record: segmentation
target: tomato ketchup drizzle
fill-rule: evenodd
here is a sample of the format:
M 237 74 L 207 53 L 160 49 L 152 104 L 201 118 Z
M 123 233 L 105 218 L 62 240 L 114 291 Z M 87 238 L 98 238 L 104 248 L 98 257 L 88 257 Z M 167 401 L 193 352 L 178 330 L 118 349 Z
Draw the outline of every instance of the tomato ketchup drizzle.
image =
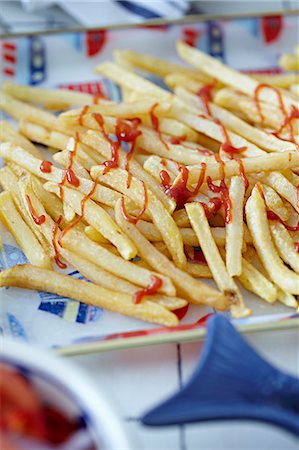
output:
M 52 163 L 52 162 L 44 160 L 41 164 L 40 167 L 41 172 L 46 173 L 51 173 L 53 164 Z
M 267 217 L 267 219 L 273 221 L 277 221 L 283 225 L 289 231 L 299 231 L 299 220 L 296 226 L 291 226 L 289 225 L 280 218 L 276 213 L 271 210 L 267 209 L 266 211 Z
M 186 135 L 183 135 L 179 136 L 173 136 L 169 138 L 169 143 L 175 145 L 180 145 L 182 142 L 186 141 L 187 137 Z
M 152 282 L 147 287 L 134 293 L 133 296 L 133 301 L 135 304 L 139 304 L 142 300 L 144 296 L 147 296 L 156 294 L 157 292 L 161 287 L 163 283 L 163 282 L 160 278 L 156 276 L 151 276 Z
M 29 195 L 26 194 L 25 196 L 31 216 L 36 225 L 40 226 L 41 225 L 44 223 L 45 223 L 46 219 L 45 215 L 43 214 L 39 216 L 38 217 L 32 205 L 31 199 L 30 199 Z
M 153 128 L 157 133 L 159 137 L 160 140 L 167 150 L 169 150 L 169 148 L 167 142 L 163 139 L 162 134 L 160 130 L 160 126 L 158 117 L 155 115 L 154 111 L 158 106 L 160 104 L 156 103 L 150 108 L 149 114 L 150 114 L 151 123 Z
M 215 159 L 220 165 L 220 173 L 221 177 L 220 186 L 218 186 L 214 184 L 209 176 L 207 178 L 207 183 L 210 190 L 215 193 L 219 193 L 220 197 L 218 201 L 217 202 L 221 201 L 222 205 L 224 206 L 225 214 L 225 223 L 230 223 L 232 219 L 232 204 L 231 200 L 229 196 L 229 191 L 227 186 L 225 182 L 224 163 L 221 159 L 219 154 L 215 154 Z
M 288 126 L 290 135 L 290 141 L 296 144 L 296 143 L 293 126 L 292 121 L 294 119 L 299 119 L 299 109 L 292 105 L 291 108 L 291 112 L 287 115 L 286 116 L 280 127 L 277 131 L 271 133 L 276 137 L 281 139 L 280 134 L 286 126 Z
M 85 206 L 88 199 L 92 196 L 95 191 L 97 184 L 95 181 L 89 193 L 84 196 L 81 201 L 81 210 L 80 214 L 74 222 L 72 223 L 61 232 L 59 236 L 58 241 L 59 245 L 62 246 L 61 241 L 62 239 L 66 234 L 68 232 L 80 223 L 80 222 L 84 217 Z
M 62 215 L 61 214 L 55 222 L 52 231 L 52 243 L 54 251 L 54 259 L 58 267 L 59 267 L 62 269 L 66 269 L 67 267 L 67 265 L 60 260 L 59 256 L 59 252 L 57 247 L 56 238 L 59 227 L 60 224 L 62 219 Z
M 245 167 L 244 169 L 243 161 L 239 159 L 238 158 L 237 162 L 239 165 L 239 171 L 244 183 L 245 188 L 245 192 L 247 190 L 249 186 L 249 182 L 245 172 Z
M 194 190 L 192 191 L 187 187 L 189 172 L 188 168 L 184 166 L 179 167 L 179 169 L 181 176 L 178 181 L 174 185 L 170 186 L 170 177 L 168 173 L 163 170 L 160 172 L 160 176 L 162 184 L 165 190 L 165 193 L 171 197 L 176 201 L 177 209 L 181 208 L 191 199 L 197 195 L 204 181 L 205 177 L 206 165 L 205 163 L 201 163 L 201 170 L 197 184 Z
M 123 141 L 129 143 L 131 143 L 131 147 L 129 151 L 126 155 L 125 168 L 128 172 L 127 185 L 128 190 L 131 184 L 132 175 L 129 170 L 129 164 L 132 157 L 134 153 L 135 148 L 136 140 L 142 133 L 138 128 L 141 123 L 141 118 L 134 118 L 127 120 L 121 119 L 117 119 L 115 133 L 116 131 L 116 136 L 118 140 L 119 144 Z
M 136 224 L 141 218 L 145 212 L 147 208 L 148 204 L 148 195 L 146 186 L 144 182 L 142 181 L 141 181 L 144 191 L 144 200 L 142 209 L 136 218 L 132 218 L 127 212 L 125 208 L 125 204 L 124 197 L 122 197 L 121 202 L 121 207 L 122 213 L 126 220 L 129 222 L 133 224 Z
M 89 105 L 85 105 L 81 111 L 79 117 L 78 116 L 78 121 L 79 125 L 83 126 L 83 119 L 85 115 L 86 115 L 89 110 Z
M 77 132 L 75 135 L 75 142 L 73 151 L 69 151 L 69 163 L 67 168 L 64 172 L 63 177 L 61 183 L 59 183 L 60 191 L 60 197 L 62 201 L 63 199 L 63 190 L 62 188 L 65 184 L 67 180 L 71 185 L 75 187 L 79 187 L 80 183 L 80 181 L 74 172 L 72 168 L 74 160 L 77 151 L 79 140 L 79 136 Z
M 254 100 L 256 108 L 263 124 L 265 122 L 265 118 L 262 112 L 259 96 L 261 90 L 267 88 L 265 89 L 270 89 L 274 92 L 275 92 L 278 98 L 279 106 L 279 107 L 285 118 L 287 117 L 287 112 L 284 105 L 282 97 L 282 95 L 278 89 L 266 83 L 261 83 L 256 86 L 256 87 L 254 91 Z
M 210 116 L 212 115 L 210 109 L 209 102 L 213 101 L 212 100 L 212 93 L 217 83 L 217 80 L 214 80 L 214 81 L 208 84 L 203 86 L 197 91 L 197 95 L 198 95 L 201 101 L 203 109 L 205 113 L 206 114 Z
M 119 166 L 119 150 L 120 144 L 117 140 L 117 142 L 112 141 L 107 134 L 104 128 L 104 121 L 103 116 L 99 113 L 94 113 L 93 116 L 99 126 L 99 128 L 103 136 L 108 142 L 110 144 L 111 150 L 111 159 L 104 162 L 103 164 L 105 168 L 104 167 L 103 174 L 104 174 L 108 173 L 111 169 L 120 167 Z
M 295 242 L 294 245 L 296 252 L 299 253 L 299 242 Z

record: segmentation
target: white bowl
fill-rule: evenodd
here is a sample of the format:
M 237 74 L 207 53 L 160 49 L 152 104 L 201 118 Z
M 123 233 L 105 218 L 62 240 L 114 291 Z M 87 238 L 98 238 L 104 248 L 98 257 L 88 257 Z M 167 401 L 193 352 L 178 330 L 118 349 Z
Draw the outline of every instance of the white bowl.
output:
M 0 362 L 5 363 L 12 368 L 20 372 L 31 381 L 40 394 L 41 398 L 49 402 L 60 411 L 68 415 L 74 415 L 82 417 L 90 434 L 99 450 L 131 450 L 130 444 L 119 419 L 109 404 L 104 394 L 99 388 L 94 386 L 91 380 L 80 369 L 64 359 L 55 356 L 45 351 L 20 343 L 3 338 L 0 345 Z

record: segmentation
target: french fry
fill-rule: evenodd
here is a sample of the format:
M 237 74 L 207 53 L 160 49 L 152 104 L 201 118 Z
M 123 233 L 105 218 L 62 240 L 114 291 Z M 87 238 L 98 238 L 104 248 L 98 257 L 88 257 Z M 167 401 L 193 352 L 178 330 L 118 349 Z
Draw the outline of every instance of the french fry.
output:
M 245 158 L 242 160 L 244 168 L 246 174 L 260 172 L 261 166 L 264 172 L 269 172 L 280 171 L 298 167 L 299 163 L 299 155 L 297 151 L 268 154 L 249 158 Z M 237 160 L 231 160 L 224 163 L 225 176 L 229 178 L 235 175 L 240 175 L 240 167 Z M 221 164 L 217 163 L 207 165 L 205 174 L 205 178 L 209 177 L 213 180 L 221 179 Z M 200 168 L 189 166 L 189 184 L 195 184 L 200 176 L 201 170 Z M 264 177 L 261 181 L 265 182 Z
M 299 75 L 297 74 L 292 73 L 288 74 L 275 74 L 277 73 L 270 74 L 266 74 L 254 73 L 250 75 L 255 79 L 261 83 L 271 84 L 271 85 L 283 88 L 286 88 L 295 83 L 299 83 Z
M 226 224 L 226 263 L 227 271 L 230 277 L 241 275 L 242 271 L 242 255 L 243 233 L 243 206 L 245 191 L 245 187 L 243 179 L 239 176 L 231 177 L 231 182 L 229 188 L 229 194 L 231 202 L 232 214 L 232 220 Z
M 117 103 L 113 102 L 96 105 L 89 106 L 88 111 L 89 114 L 98 113 L 102 114 L 103 116 L 107 116 L 119 118 L 130 119 L 142 116 L 147 115 L 151 109 L 155 105 L 155 101 L 150 99 L 144 99 L 139 101 L 131 102 L 125 102 Z M 60 114 L 60 119 L 66 122 L 66 124 L 70 123 L 69 121 L 75 119 L 76 120 L 82 113 L 82 108 L 67 111 Z M 171 106 L 171 102 L 163 102 L 162 104 L 158 104 L 155 112 L 163 117 L 169 111 Z
M 230 302 L 231 304 L 230 309 L 233 317 L 245 317 L 251 314 L 251 310 L 247 308 L 240 292 L 233 280 L 228 274 L 224 263 L 221 257 L 212 235 L 205 213 L 204 209 L 200 203 L 188 203 L 185 207 L 192 226 L 197 236 L 203 253 L 217 285 L 220 290 L 231 299 Z
M 283 174 L 274 171 L 271 173 L 267 173 L 257 177 L 257 175 L 255 179 L 261 181 L 266 184 L 273 188 L 278 194 L 289 202 L 299 214 L 299 207 L 297 197 L 297 188 L 290 182 L 288 180 Z M 277 170 L 283 170 L 282 169 Z M 297 166 L 298 168 L 298 163 Z
M 47 255 L 34 234 L 22 218 L 14 205 L 12 198 L 9 192 L 4 191 L 0 195 L 0 218 L 6 227 L 10 232 L 24 253 L 30 263 L 36 266 L 49 269 L 51 268 L 51 262 L 49 256 Z
M 159 76 L 163 77 L 174 72 L 180 73 L 201 81 L 207 83 L 212 81 L 209 77 L 204 74 L 199 72 L 192 68 L 176 64 L 157 57 L 152 55 L 148 55 L 141 53 L 136 52 L 131 50 L 126 49 L 124 50 L 116 50 L 112 53 L 116 62 L 122 65 L 124 62 L 131 67 L 138 68 Z
M 96 229 L 93 226 L 89 225 L 84 228 L 84 231 L 87 237 L 92 240 L 100 244 L 107 244 L 109 241 Z
M 299 255 L 295 248 L 294 243 L 290 235 L 285 227 L 280 222 L 269 221 L 269 225 L 273 239 L 275 243 L 277 249 L 280 256 L 295 272 L 299 273 Z
M 295 297 L 291 294 L 278 289 L 278 293 L 277 297 L 278 301 L 285 305 L 285 306 L 293 308 L 298 308 L 298 303 Z
M 25 149 L 27 151 L 38 158 L 42 158 L 41 152 L 27 139 L 15 130 L 11 124 L 10 123 L 3 120 L 4 121 L 0 121 L 0 142 L 10 142 Z
M 142 182 L 134 177 L 132 177 L 130 189 L 127 186 L 127 179 L 128 173 L 121 169 L 116 169 L 103 175 L 103 167 L 99 166 L 94 166 L 91 171 L 91 175 L 94 180 L 101 180 L 106 184 L 121 192 L 127 196 L 142 208 L 144 205 L 151 216 L 154 223 L 159 230 L 174 260 L 178 267 L 184 267 L 186 260 L 183 247 L 183 242 L 177 226 L 171 216 L 162 204 L 149 189 L 143 187 Z M 145 204 L 145 189 L 146 191 L 147 204 Z
M 67 108 L 71 105 L 83 106 L 87 104 L 93 104 L 96 98 L 95 96 L 86 93 L 73 91 L 74 90 L 60 89 L 46 89 L 18 84 L 13 82 L 5 81 L 2 85 L 2 90 L 6 93 L 16 98 L 29 103 L 42 104 L 46 107 L 50 105 L 61 105 L 65 108 Z M 100 99 L 101 102 L 106 103 L 107 101 Z
M 12 286 L 36 290 L 42 290 L 66 297 L 69 297 L 87 304 L 89 304 L 143 320 L 152 322 L 167 326 L 174 326 L 178 324 L 178 319 L 174 314 L 158 304 L 150 301 L 145 301 L 137 305 L 132 302 L 131 296 L 104 288 L 94 284 L 83 281 L 52 271 L 27 265 L 16 266 L 0 273 L 0 287 L 7 286 Z
M 243 93 L 253 97 L 259 83 L 251 77 L 243 73 L 241 73 L 229 67 L 215 58 L 208 55 L 197 49 L 193 48 L 181 41 L 177 42 L 177 50 L 182 59 L 194 66 L 209 76 L 218 80 L 225 84 L 235 88 L 235 85 Z M 277 105 L 278 101 L 276 93 L 269 89 L 264 89 L 260 91 L 260 99 L 265 102 Z M 296 106 L 296 101 L 282 94 L 283 101 L 287 107 Z
M 19 178 L 11 169 L 10 167 L 6 166 L 0 169 L 0 183 L 4 190 L 8 191 L 11 195 L 14 203 L 16 207 L 22 218 L 28 226 L 33 232 L 45 251 L 47 250 L 47 244 L 44 239 L 42 234 L 37 227 L 32 227 L 32 218 L 27 209 L 23 198 L 20 191 L 18 183 Z
M 137 227 L 130 223 L 123 217 L 121 209 L 121 203 L 117 202 L 115 209 L 115 218 L 117 222 L 136 245 L 138 249 L 138 254 L 152 267 L 167 276 L 172 280 L 176 287 L 179 295 L 181 295 L 192 303 L 197 304 L 207 304 L 221 310 L 225 309 L 228 305 L 229 299 L 224 295 L 196 280 L 186 273 L 175 266 L 147 240 L 137 228 Z
M 246 289 L 252 292 L 272 305 L 275 302 L 278 296 L 278 291 L 274 284 L 270 282 L 267 278 L 248 261 L 244 258 L 242 258 L 242 273 L 238 277 L 238 279 Z
M 272 241 L 266 214 L 266 210 L 264 202 L 259 190 L 255 187 L 252 192 L 251 195 L 246 204 L 246 213 L 247 223 L 251 233 L 255 247 L 264 267 L 272 280 L 274 282 L 284 291 L 293 294 L 299 294 L 299 276 L 285 266 L 279 256 Z
M 64 124 L 60 122 L 58 118 L 53 114 L 18 100 L 11 96 L 3 92 L 0 92 L 0 110 L 4 111 L 9 115 L 17 120 L 25 119 L 33 122 L 38 124 L 46 126 L 57 131 L 65 132 L 66 128 Z
M 117 64 L 110 62 L 106 62 L 101 64 L 96 67 L 96 72 L 110 79 L 122 87 L 132 89 L 132 88 L 136 91 L 142 93 L 143 97 L 147 97 L 154 98 L 160 101 L 163 100 L 169 100 L 171 97 L 169 93 L 165 90 L 157 86 L 149 81 L 134 73 L 125 69 Z
M 287 221 L 289 219 L 290 215 L 289 209 L 285 206 L 285 204 L 281 198 L 278 194 L 272 187 L 265 184 L 262 184 L 264 194 L 266 202 L 268 208 L 275 212 L 283 221 Z

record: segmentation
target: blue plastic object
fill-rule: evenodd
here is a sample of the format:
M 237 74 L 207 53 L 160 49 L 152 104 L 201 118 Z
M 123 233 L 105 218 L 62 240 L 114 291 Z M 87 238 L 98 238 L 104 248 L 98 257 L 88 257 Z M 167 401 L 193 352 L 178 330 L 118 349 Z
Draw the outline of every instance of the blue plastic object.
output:
M 166 401 L 146 414 L 141 420 L 143 424 L 151 426 L 171 425 L 204 421 L 241 419 L 263 421 L 279 426 L 299 436 L 299 379 L 285 374 L 268 363 L 250 347 L 244 339 L 224 316 L 217 315 L 208 319 L 208 328 L 206 340 L 200 361 L 192 377 L 182 390 Z

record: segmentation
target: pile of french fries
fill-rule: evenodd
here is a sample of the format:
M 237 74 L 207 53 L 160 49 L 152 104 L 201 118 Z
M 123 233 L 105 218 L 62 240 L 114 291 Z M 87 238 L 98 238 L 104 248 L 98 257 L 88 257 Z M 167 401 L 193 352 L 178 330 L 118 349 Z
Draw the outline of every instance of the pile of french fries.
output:
M 115 82 L 121 88 L 123 101 L 118 103 L 79 92 L 37 88 L 4 82 L 0 94 L 0 109 L 18 123 L 18 131 L 8 122 L 2 120 L 0 128 L 0 154 L 6 165 L 0 169 L 0 218 L 27 257 L 29 264 L 14 267 L 0 272 L 0 285 L 48 291 L 129 316 L 167 326 L 178 325 L 177 309 L 186 308 L 188 304 L 207 305 L 220 311 L 230 310 L 233 317 L 240 318 L 252 314 L 240 290 L 241 285 L 268 303 L 281 302 L 292 308 L 298 308 L 296 297 L 299 293 L 299 187 L 298 47 L 293 55 L 282 55 L 280 64 L 288 73 L 277 75 L 247 75 L 232 69 L 217 60 L 182 42 L 177 42 L 177 52 L 187 65 L 179 65 L 128 50 L 115 50 L 113 62 L 105 62 L 96 68 L 97 73 Z M 77 269 L 88 281 L 77 280 L 63 273 L 68 265 Z M 167 89 L 154 84 L 142 75 L 160 76 Z M 218 289 L 208 286 L 199 278 L 212 278 Z M 38 143 L 53 153 L 48 159 Z

